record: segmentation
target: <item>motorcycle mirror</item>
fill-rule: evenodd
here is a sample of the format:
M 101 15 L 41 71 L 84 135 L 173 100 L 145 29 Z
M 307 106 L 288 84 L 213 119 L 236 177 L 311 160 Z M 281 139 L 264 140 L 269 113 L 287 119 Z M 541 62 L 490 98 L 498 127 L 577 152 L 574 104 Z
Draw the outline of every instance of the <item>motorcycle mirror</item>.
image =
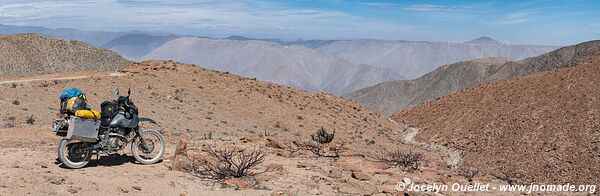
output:
M 120 95 L 120 91 L 119 88 L 116 88 L 115 91 L 115 95 L 118 97 Z
M 131 94 L 131 90 L 132 89 L 128 88 L 128 98 Z

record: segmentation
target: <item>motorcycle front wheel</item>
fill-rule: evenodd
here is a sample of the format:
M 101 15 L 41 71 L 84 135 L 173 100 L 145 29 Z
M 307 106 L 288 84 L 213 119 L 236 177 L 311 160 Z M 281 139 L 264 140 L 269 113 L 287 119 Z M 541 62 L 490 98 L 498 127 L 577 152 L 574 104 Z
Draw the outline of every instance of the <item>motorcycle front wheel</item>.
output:
M 74 141 L 70 141 L 66 139 L 62 139 L 59 143 L 58 148 L 58 156 L 59 160 L 65 167 L 73 169 L 77 169 L 86 166 L 89 162 L 91 158 L 92 154 L 92 150 L 89 149 L 87 144 L 83 142 Z
M 135 137 L 132 142 L 131 149 L 133 156 L 135 160 L 145 165 L 149 164 L 153 164 L 157 162 L 161 159 L 165 152 L 165 143 L 162 134 L 155 130 L 149 129 L 141 131 L 142 137 L 138 136 Z M 145 143 L 145 147 L 141 139 L 143 136 Z

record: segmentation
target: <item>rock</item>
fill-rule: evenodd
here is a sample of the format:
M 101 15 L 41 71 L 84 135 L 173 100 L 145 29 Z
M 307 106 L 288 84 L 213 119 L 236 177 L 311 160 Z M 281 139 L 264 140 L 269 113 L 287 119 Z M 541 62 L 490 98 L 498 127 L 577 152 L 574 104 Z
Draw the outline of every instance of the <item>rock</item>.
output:
M 327 176 L 331 178 L 342 178 L 343 176 L 343 172 L 342 170 L 337 168 L 335 168 L 331 169 L 328 173 Z
M 378 193 L 378 189 L 374 186 L 370 184 L 363 182 L 358 181 L 360 182 L 347 182 L 340 184 L 336 187 L 339 192 L 344 194 L 357 195 L 372 195 L 376 193 Z
M 64 177 L 56 176 L 49 176 L 51 177 L 47 177 L 47 180 L 51 183 L 57 185 L 63 184 L 65 180 L 65 178 Z
M 175 156 L 171 169 L 175 171 L 186 171 L 187 169 L 192 167 L 192 161 L 190 161 L 188 157 L 184 156 Z
M 136 190 L 140 191 L 143 189 L 141 187 L 136 185 L 137 186 L 132 186 L 132 188 Z
M 47 168 L 49 167 L 45 164 L 47 163 L 39 162 L 35 164 L 38 165 L 42 168 Z
M 304 162 L 300 162 L 296 165 L 298 169 L 299 168 L 310 168 L 315 167 L 315 165 L 310 163 Z
M 180 139 L 176 147 L 175 154 L 173 158 L 172 166 L 171 169 L 177 171 L 184 171 L 192 166 L 192 162 L 189 158 L 187 152 L 187 147 L 188 141 L 184 139 Z
M 68 191 L 68 192 L 72 194 L 78 193 L 78 190 L 74 188 L 70 188 L 66 190 Z
M 251 181 L 251 180 L 240 178 L 228 178 L 223 181 L 223 184 L 229 187 L 232 187 L 236 189 L 245 189 L 250 188 L 254 186 L 254 182 Z
M 292 196 L 293 194 L 289 192 L 285 191 L 275 191 L 277 192 L 273 192 L 272 195 L 273 196 Z
M 267 141 L 266 146 L 269 147 L 279 149 L 284 149 L 284 147 L 281 143 L 276 140 L 271 138 L 267 138 Z
M 117 189 L 123 193 L 129 193 L 129 190 L 125 188 L 121 187 L 117 187 L 119 188 Z
M 290 157 L 290 153 L 286 151 L 278 151 L 276 154 L 276 156 L 285 157 L 283 158 L 288 158 Z
M 180 139 L 176 147 L 175 154 L 174 156 L 176 157 L 179 156 L 187 156 L 187 149 L 188 141 L 185 139 Z
M 352 178 L 362 181 L 368 181 L 370 178 L 370 176 L 362 172 L 358 171 L 354 171 L 353 173 L 352 171 L 352 175 L 351 173 Z

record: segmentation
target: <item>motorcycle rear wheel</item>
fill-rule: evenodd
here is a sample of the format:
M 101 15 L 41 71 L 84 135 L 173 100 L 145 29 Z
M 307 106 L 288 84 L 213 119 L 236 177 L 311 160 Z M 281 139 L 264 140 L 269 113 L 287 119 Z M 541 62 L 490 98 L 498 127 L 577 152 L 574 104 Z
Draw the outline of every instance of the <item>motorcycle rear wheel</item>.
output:
M 81 148 L 86 147 L 83 142 L 72 142 L 66 139 L 61 139 L 58 146 L 58 156 L 59 160 L 65 167 L 73 169 L 78 169 L 83 167 L 87 165 L 91 158 L 92 154 L 92 150 L 86 150 Z
M 137 136 L 132 140 L 131 149 L 132 153 L 135 160 L 145 165 L 157 163 L 159 161 L 160 161 L 165 152 L 165 144 L 164 139 L 161 133 L 155 130 L 148 129 L 140 132 L 143 136 L 147 146 L 145 149 L 141 142 L 141 137 Z M 146 155 L 156 151 L 158 149 L 158 154 L 149 158 L 146 157 Z M 155 146 L 159 143 L 159 147 Z

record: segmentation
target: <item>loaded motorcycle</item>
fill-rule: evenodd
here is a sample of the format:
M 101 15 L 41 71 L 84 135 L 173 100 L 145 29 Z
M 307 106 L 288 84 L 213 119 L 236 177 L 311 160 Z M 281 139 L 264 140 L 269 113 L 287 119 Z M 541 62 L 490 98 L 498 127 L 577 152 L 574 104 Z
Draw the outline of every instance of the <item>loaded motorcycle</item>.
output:
M 138 116 L 138 109 L 130 99 L 131 89 L 128 90 L 127 96 L 121 96 L 117 88 L 115 94 L 118 99 L 111 101 L 106 101 L 101 104 L 101 119 L 86 119 L 64 113 L 57 114 L 57 118 L 54 122 L 52 129 L 53 133 L 62 137 L 58 145 L 58 160 L 66 167 L 75 169 L 85 167 L 90 160 L 94 151 L 98 154 L 101 153 L 112 155 L 125 148 L 127 144 L 131 143 L 131 152 L 135 160 L 142 164 L 153 164 L 159 161 L 165 153 L 165 144 L 164 139 L 161 133 L 155 130 L 149 129 L 141 129 L 140 124 L 145 121 L 156 124 L 154 120 Z

